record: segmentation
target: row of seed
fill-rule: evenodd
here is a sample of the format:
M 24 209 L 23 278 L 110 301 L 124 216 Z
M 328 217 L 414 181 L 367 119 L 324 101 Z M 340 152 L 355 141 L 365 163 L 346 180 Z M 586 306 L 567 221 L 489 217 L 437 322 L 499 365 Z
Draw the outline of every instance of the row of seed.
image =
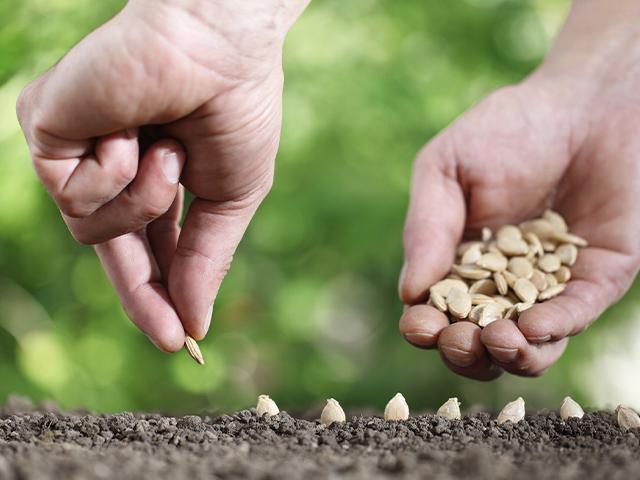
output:
M 525 402 L 521 396 L 515 400 L 506 404 L 497 417 L 497 423 L 502 424 L 508 422 L 517 423 L 525 418 Z M 407 420 L 409 416 L 409 407 L 402 393 L 397 393 L 387 404 L 384 411 L 384 420 Z M 329 398 L 321 414 L 320 422 L 325 425 L 346 421 L 346 414 L 336 399 Z M 619 405 L 616 410 L 616 417 L 618 425 L 625 431 L 631 428 L 640 428 L 640 416 L 632 409 Z M 455 397 L 447 400 L 435 413 L 439 416 L 452 420 L 458 420 L 462 418 L 459 400 Z M 585 415 L 582 407 L 570 397 L 565 397 L 560 407 L 561 418 L 565 421 L 570 418 L 581 418 Z M 259 395 L 256 410 L 256 416 L 274 416 L 280 412 L 275 402 L 267 395 Z
M 458 246 L 456 261 L 447 277 L 432 286 L 428 303 L 444 313 L 448 313 L 451 321 L 469 320 L 483 327 L 500 318 L 516 320 L 519 315 L 536 303 L 548 300 L 562 293 L 571 277 L 570 267 L 576 263 L 579 248 L 588 245 L 585 240 L 569 232 L 566 222 L 557 212 L 546 210 L 542 217 L 516 225 L 505 225 L 498 230 L 495 236 L 489 228 L 482 228 L 482 240 L 465 242 Z

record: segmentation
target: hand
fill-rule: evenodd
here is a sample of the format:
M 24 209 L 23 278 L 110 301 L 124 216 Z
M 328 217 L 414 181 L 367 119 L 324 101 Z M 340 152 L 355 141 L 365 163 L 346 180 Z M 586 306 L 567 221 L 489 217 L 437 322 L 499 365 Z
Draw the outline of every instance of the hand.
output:
M 520 85 L 499 90 L 467 113 L 425 147 L 416 160 L 410 205 L 405 230 L 405 264 L 400 283 L 400 294 L 407 307 L 400 322 L 400 331 L 411 344 L 423 348 L 438 348 L 445 364 L 456 373 L 481 380 L 494 379 L 504 370 L 519 375 L 541 375 L 557 360 L 567 346 L 568 337 L 580 333 L 627 290 L 640 267 L 640 211 L 636 206 L 640 188 L 640 140 L 636 127 L 640 121 L 640 73 L 633 66 L 640 57 L 639 27 L 630 20 L 638 15 L 624 10 L 639 8 L 630 4 L 612 13 L 597 2 L 577 2 L 556 47 L 539 70 Z M 546 206 L 554 208 L 568 220 L 571 230 L 589 241 L 589 247 L 581 250 L 578 261 L 572 269 L 573 277 L 562 295 L 521 313 L 518 323 L 500 319 L 482 330 L 475 324 L 463 321 L 451 325 L 443 313 L 425 304 L 430 286 L 447 274 L 453 261 L 455 248 L 464 234 L 477 234 L 483 225 L 492 228 L 538 216 Z M 581 27 L 607 19 L 609 27 L 600 29 L 605 38 L 593 38 L 592 31 Z
M 18 102 L 18 114 L 38 175 L 58 205 L 71 232 L 80 242 L 94 245 L 129 317 L 161 350 L 176 351 L 183 347 L 185 332 L 200 340 L 208 330 L 213 302 L 237 246 L 256 209 L 271 187 L 281 125 L 282 47 L 286 32 L 309 0 L 255 0 L 240 2 L 233 0 L 132 0 L 119 15 L 86 37 L 55 66 L 25 89 Z M 179 180 L 194 196 L 181 231 L 179 224 L 183 200 Z

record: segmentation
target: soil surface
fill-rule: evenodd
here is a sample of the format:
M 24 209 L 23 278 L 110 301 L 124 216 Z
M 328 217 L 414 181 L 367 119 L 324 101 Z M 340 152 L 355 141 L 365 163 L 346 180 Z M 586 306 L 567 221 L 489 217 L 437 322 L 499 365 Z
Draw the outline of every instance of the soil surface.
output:
M 621 432 L 610 412 L 588 412 L 582 420 L 562 421 L 555 411 L 529 415 L 520 423 L 497 426 L 495 419 L 485 413 L 472 414 L 459 421 L 450 421 L 431 415 L 415 416 L 406 421 L 393 422 L 370 416 L 353 416 L 345 423 L 325 427 L 316 422 L 296 419 L 284 412 L 273 418 L 257 418 L 251 410 L 215 417 L 199 416 L 167 417 L 157 414 L 135 414 L 95 415 L 84 413 L 60 413 L 54 406 L 46 405 L 37 408 L 14 401 L 0 410 L 0 479 L 183 479 L 327 479 L 331 478 L 366 479 L 384 478 L 483 479 L 630 479 L 640 477 L 640 430 Z

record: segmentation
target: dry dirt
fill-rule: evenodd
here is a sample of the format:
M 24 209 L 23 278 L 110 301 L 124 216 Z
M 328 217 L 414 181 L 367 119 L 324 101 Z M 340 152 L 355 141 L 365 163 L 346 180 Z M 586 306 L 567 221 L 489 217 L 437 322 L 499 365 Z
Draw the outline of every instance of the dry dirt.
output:
M 531 415 L 517 425 L 497 426 L 494 419 L 486 413 L 473 414 L 460 421 L 450 421 L 431 415 L 416 416 L 399 423 L 368 416 L 348 416 L 347 423 L 325 427 L 316 422 L 292 418 L 286 412 L 272 418 L 258 418 L 249 410 L 217 417 L 198 416 L 168 417 L 157 414 L 134 414 L 96 415 L 85 413 L 62 413 L 49 406 L 34 408 L 14 403 L 0 409 L 0 479 L 161 479 L 214 479 L 218 478 L 257 479 L 327 479 L 332 478 L 367 479 L 383 478 L 484 479 L 623 479 L 638 478 L 640 470 L 640 431 L 623 432 L 616 426 L 611 412 L 588 412 L 582 420 L 562 421 L 556 412 L 543 412 Z

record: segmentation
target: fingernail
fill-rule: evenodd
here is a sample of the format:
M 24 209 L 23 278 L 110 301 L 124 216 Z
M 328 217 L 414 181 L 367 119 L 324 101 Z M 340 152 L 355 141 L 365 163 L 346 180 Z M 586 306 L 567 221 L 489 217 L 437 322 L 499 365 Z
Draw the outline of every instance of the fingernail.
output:
M 486 347 L 492 357 L 499 362 L 507 364 L 514 362 L 517 358 L 518 354 L 518 349 L 514 348 L 506 348 L 486 345 Z
M 402 290 L 402 286 L 404 283 L 407 271 L 408 263 L 407 265 L 406 259 L 403 264 L 403 266 L 400 273 L 398 285 L 398 290 L 400 291 Z
M 165 176 L 170 183 L 174 184 L 178 183 L 180 176 L 182 168 L 182 158 L 174 151 L 169 150 L 164 153 L 163 170 Z
M 205 335 L 208 331 L 211 323 L 214 305 L 212 304 L 209 309 L 207 315 L 205 319 L 205 330 L 204 328 Z
M 441 351 L 448 361 L 453 364 L 459 367 L 468 367 L 472 365 L 476 362 L 476 357 L 472 353 L 455 348 L 449 347 L 440 347 Z
M 435 337 L 431 334 L 427 333 L 405 333 L 404 337 L 406 341 L 415 346 L 422 347 L 426 345 L 432 345 Z
M 527 340 L 531 343 L 537 344 L 540 343 L 545 343 L 551 340 L 551 335 L 544 335 L 546 336 L 536 337 L 527 337 Z

